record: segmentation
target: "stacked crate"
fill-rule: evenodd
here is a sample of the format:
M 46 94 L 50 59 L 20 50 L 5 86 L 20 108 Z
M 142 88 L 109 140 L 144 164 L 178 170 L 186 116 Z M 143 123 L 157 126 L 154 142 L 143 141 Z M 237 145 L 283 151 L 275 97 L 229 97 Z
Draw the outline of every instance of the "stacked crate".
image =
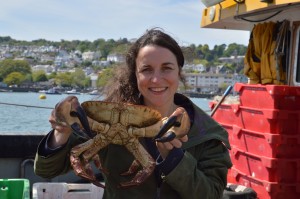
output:
M 231 154 L 231 158 L 234 165 L 230 171 L 228 178 L 228 182 L 239 184 L 253 188 L 257 193 L 259 199 L 280 199 L 285 198 L 293 199 L 300 198 L 300 87 L 296 87 L 272 85 L 253 85 L 237 83 L 234 89 L 239 93 L 240 99 L 240 104 L 235 104 L 227 105 L 228 116 L 232 117 L 231 120 L 225 117 L 224 108 L 217 111 L 213 118 L 228 130 L 230 143 L 232 147 Z M 230 124 L 225 122 L 233 122 Z
M 99 199 L 103 197 L 104 190 L 102 188 L 90 183 L 67 183 L 59 182 L 61 183 L 55 182 L 46 183 L 42 182 L 44 183 L 35 183 L 33 184 L 32 195 L 32 199 L 86 199 Z
M 30 183 L 28 179 L 17 178 L 15 179 L 0 179 L 0 199 L 30 199 Z

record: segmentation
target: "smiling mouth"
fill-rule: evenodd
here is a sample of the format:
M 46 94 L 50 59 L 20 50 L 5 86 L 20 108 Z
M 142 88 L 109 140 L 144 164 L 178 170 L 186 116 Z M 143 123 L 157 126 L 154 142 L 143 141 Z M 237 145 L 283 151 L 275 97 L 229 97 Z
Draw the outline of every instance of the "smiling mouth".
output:
M 157 92 L 161 92 L 167 90 L 167 87 L 161 87 L 159 88 L 149 88 L 150 91 Z

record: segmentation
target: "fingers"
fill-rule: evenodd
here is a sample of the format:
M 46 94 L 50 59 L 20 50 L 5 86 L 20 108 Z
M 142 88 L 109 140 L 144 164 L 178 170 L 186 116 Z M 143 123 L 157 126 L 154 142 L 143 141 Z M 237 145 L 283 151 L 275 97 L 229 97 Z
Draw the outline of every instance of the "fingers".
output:
M 183 142 L 187 142 L 188 141 L 188 137 L 187 135 L 190 128 L 190 120 L 188 115 L 184 108 L 180 107 L 179 106 L 172 114 L 169 118 L 173 117 L 171 116 L 176 116 L 177 120 L 175 121 L 180 122 L 180 126 L 174 125 L 174 126 L 170 128 L 168 132 L 172 131 L 176 134 L 176 138 L 172 140 L 168 140 L 165 142 L 156 142 L 156 145 L 163 159 L 165 159 L 169 153 L 173 148 L 181 148 Z M 168 136 L 168 133 L 166 133 L 161 137 L 165 137 Z M 162 123 L 166 123 L 165 121 Z
M 185 135 L 182 137 L 178 139 L 182 142 L 187 142 L 188 141 L 188 137 L 189 136 Z
M 49 121 L 51 125 L 51 129 L 52 128 L 62 133 L 65 132 L 69 133 L 71 130 L 71 129 L 66 123 L 62 122 L 57 122 L 57 120 L 55 116 L 55 109 L 53 109 L 50 115 L 49 120 Z
M 173 116 L 178 116 L 182 115 L 185 111 L 186 110 L 182 107 L 178 107 L 170 116 L 170 117 Z
M 190 127 L 190 120 L 184 108 L 180 107 L 179 107 L 167 118 L 163 118 L 162 121 L 163 125 L 160 130 L 156 135 L 154 138 L 156 141 L 163 142 L 167 142 L 175 138 L 176 137 L 181 137 L 185 136 L 188 132 Z M 165 134 L 169 135 L 167 137 L 162 135 L 167 135 Z
M 180 148 L 182 147 L 182 143 L 185 142 L 189 141 L 188 140 L 188 136 L 184 136 L 178 139 L 176 138 L 168 142 L 156 142 L 157 144 L 158 145 L 162 147 L 163 148 L 168 149 L 166 150 L 171 150 L 175 147 L 176 148 Z
M 156 145 L 160 154 L 163 159 L 165 159 L 168 155 L 170 151 L 174 148 L 180 148 L 182 147 L 182 143 L 187 141 L 188 140 L 187 136 L 185 136 L 183 137 L 178 139 L 176 138 L 169 142 L 156 142 Z

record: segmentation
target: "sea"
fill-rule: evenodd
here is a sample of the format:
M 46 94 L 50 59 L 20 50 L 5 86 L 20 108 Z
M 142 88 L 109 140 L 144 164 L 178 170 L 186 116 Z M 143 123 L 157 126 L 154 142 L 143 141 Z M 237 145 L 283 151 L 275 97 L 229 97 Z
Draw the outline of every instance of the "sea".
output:
M 58 102 L 67 97 L 67 94 L 55 95 L 46 95 L 46 99 L 40 99 L 41 93 L 28 92 L 24 93 L 20 92 L 0 92 L 0 134 L 47 134 L 51 129 L 50 124 L 48 120 L 52 110 Z M 206 112 L 210 112 L 209 103 L 210 99 L 202 98 L 190 98 L 191 100 Z M 80 102 L 91 100 L 101 100 L 101 97 L 95 95 L 85 94 L 76 95 Z

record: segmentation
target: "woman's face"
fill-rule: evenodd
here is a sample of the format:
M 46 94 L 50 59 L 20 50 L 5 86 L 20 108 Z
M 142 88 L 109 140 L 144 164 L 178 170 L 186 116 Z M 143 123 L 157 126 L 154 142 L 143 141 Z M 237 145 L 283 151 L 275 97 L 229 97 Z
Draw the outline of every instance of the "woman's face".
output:
M 153 45 L 149 45 L 140 49 L 136 61 L 136 73 L 138 88 L 144 99 L 144 104 L 153 108 L 158 108 L 163 106 L 167 106 L 173 103 L 174 95 L 177 90 L 179 83 L 179 67 L 175 56 L 169 49 L 158 46 Z

